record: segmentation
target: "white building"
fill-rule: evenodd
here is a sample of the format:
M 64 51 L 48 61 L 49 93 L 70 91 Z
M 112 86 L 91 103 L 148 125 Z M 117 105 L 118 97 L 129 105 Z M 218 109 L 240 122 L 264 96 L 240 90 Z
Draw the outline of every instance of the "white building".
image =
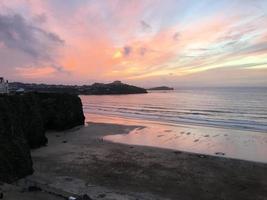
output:
M 9 93 L 9 90 L 8 81 L 5 81 L 3 77 L 0 77 L 0 94 L 5 94 Z

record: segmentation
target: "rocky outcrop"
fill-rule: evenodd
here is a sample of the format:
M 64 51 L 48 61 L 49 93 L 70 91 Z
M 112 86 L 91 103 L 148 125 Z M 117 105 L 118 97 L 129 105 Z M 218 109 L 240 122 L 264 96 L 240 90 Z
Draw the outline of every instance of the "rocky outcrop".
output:
M 45 131 L 49 129 L 58 130 L 63 130 L 84 124 L 84 117 L 82 109 L 82 104 L 80 99 L 78 96 L 66 94 L 52 94 L 30 93 L 32 94 L 16 95 L 9 96 L 5 95 L 0 96 L 0 181 L 11 182 L 32 173 L 33 171 L 32 166 L 32 162 L 30 154 L 30 148 L 36 148 L 46 144 L 48 139 L 45 136 Z
M 15 103 L 15 98 L 10 98 L 6 96 L 1 96 L 0 99 L 0 181 L 11 182 L 33 172 L 32 166 L 32 162 L 30 154 L 30 148 L 24 133 L 22 123 L 17 109 L 14 105 L 18 102 Z
M 80 98 L 76 95 L 65 94 L 49 93 L 40 93 L 36 95 L 38 96 L 40 100 L 41 110 L 44 122 L 44 125 L 45 129 L 59 130 L 63 130 L 72 128 L 79 125 L 83 125 L 84 123 L 84 119 L 85 119 L 82 108 L 82 104 Z
M 47 143 L 47 139 L 45 136 L 45 130 L 43 116 L 42 108 L 41 107 L 39 97 L 35 94 L 28 94 L 24 95 L 20 95 L 8 96 L 6 97 L 9 101 L 13 108 L 16 113 L 18 119 L 17 123 L 21 124 L 21 128 L 28 143 L 31 148 L 37 148 L 46 144 Z
M 147 93 L 146 89 L 130 85 L 122 83 L 119 81 L 114 81 L 114 82 L 106 84 L 100 83 L 95 83 L 87 88 L 85 89 L 87 90 L 82 91 L 83 94 L 92 95 L 101 95 L 120 94 L 134 94 Z

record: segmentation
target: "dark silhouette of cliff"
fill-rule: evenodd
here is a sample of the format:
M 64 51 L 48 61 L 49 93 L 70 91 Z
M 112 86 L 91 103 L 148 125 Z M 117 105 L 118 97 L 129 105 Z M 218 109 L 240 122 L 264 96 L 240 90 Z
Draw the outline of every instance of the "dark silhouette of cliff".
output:
M 48 142 L 44 132 L 49 129 L 58 130 L 63 130 L 84 124 L 84 118 L 81 101 L 79 97 L 75 95 L 65 94 L 53 94 L 31 93 L 22 95 L 1 95 L 0 98 L 0 181 L 7 182 L 11 182 L 32 173 L 33 171 L 32 166 L 32 162 L 30 154 L 30 148 L 37 148 L 46 144 Z

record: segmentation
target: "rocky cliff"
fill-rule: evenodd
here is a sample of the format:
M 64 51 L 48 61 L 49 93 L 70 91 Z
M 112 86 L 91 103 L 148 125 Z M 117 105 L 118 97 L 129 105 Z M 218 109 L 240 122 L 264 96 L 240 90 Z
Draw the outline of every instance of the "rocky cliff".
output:
M 31 149 L 32 148 L 36 148 L 45 145 L 47 142 L 45 135 L 44 119 L 42 109 L 39 98 L 36 94 L 25 94 L 27 95 L 22 95 L 6 96 L 5 99 L 9 102 L 13 109 L 12 112 L 16 113 L 17 121 L 14 122 L 18 124 L 19 124 L 24 135 Z
M 0 181 L 9 182 L 13 181 L 24 176 L 33 172 L 31 159 L 30 154 L 30 149 L 24 133 L 21 120 L 18 115 L 18 110 L 13 106 L 16 104 L 13 100 L 13 98 L 5 97 L 1 96 L 0 99 Z
M 80 99 L 77 95 L 64 94 L 50 93 L 40 93 L 36 95 L 39 97 L 44 124 L 45 129 L 60 130 L 58 131 L 72 128 L 79 125 L 83 125 L 84 123 L 84 117 L 81 100 Z
M 30 152 L 30 148 L 36 148 L 46 144 L 48 139 L 45 136 L 45 131 L 49 129 L 58 130 L 68 129 L 76 126 L 84 124 L 84 118 L 81 101 L 79 97 L 75 95 L 63 94 L 52 94 L 30 93 L 32 94 L 6 96 L 4 95 L 0 96 L 0 181 L 11 182 L 33 172 Z

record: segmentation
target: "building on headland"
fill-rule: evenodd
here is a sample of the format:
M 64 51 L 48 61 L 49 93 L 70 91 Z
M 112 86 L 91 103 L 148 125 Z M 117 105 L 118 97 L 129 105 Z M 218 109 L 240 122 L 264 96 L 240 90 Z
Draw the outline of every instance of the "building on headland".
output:
M 117 80 L 113 82 L 112 83 L 112 84 L 117 85 L 121 85 L 123 83 L 121 81 Z
M 0 77 L 0 94 L 8 94 L 9 93 L 9 89 L 8 80 L 5 81 L 3 77 Z

